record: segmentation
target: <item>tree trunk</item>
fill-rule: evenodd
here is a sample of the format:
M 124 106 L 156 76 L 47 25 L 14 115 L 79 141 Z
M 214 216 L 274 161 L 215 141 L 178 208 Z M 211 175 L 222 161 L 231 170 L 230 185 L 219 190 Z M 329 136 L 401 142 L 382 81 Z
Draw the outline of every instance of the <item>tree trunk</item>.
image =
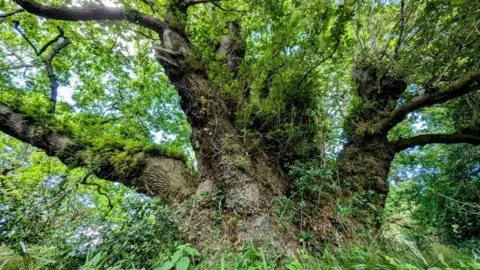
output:
M 347 143 L 339 155 L 337 164 L 338 174 L 338 189 L 329 202 L 325 203 L 321 211 L 324 216 L 319 218 L 318 230 L 323 232 L 317 237 L 322 241 L 338 244 L 344 241 L 354 241 L 362 235 L 374 235 L 378 233 L 381 225 L 381 215 L 389 189 L 387 180 L 390 167 L 395 155 L 395 151 L 387 139 L 387 132 L 376 132 L 374 128 L 376 124 L 383 120 L 395 108 L 397 100 L 405 90 L 407 85 L 404 81 L 380 73 L 375 67 L 368 66 L 354 68 L 353 73 L 357 86 L 358 95 L 361 101 L 356 110 L 352 112 L 347 122 Z
M 188 40 L 176 29 L 166 29 L 162 37 L 163 47 L 156 47 L 156 56 L 165 69 L 168 76 L 180 95 L 182 107 L 192 128 L 191 141 L 196 154 L 200 182 L 193 203 L 185 213 L 182 227 L 186 240 L 200 247 L 211 245 L 216 236 L 220 241 L 236 247 L 254 240 L 264 246 L 273 242 L 276 248 L 282 249 L 294 247 L 294 234 L 290 227 L 280 232 L 273 216 L 276 200 L 284 194 L 289 184 L 287 178 L 276 164 L 270 162 L 267 156 L 259 149 L 249 149 L 235 129 L 231 112 L 223 98 L 221 90 L 210 81 L 200 61 L 196 61 L 192 55 Z
M 387 117 L 391 111 L 395 109 L 397 101 L 400 96 L 406 89 L 407 85 L 404 81 L 392 77 L 387 74 L 383 74 L 376 68 L 372 66 L 357 67 L 353 71 L 354 78 L 356 82 L 357 86 L 358 95 L 361 99 L 361 103 L 350 117 L 349 127 L 347 127 L 347 144 L 339 157 L 339 174 L 345 186 L 355 191 L 363 190 L 375 195 L 375 199 L 370 202 L 383 209 L 388 189 L 387 179 L 390 165 L 393 160 L 395 153 L 387 139 L 387 132 L 376 132 L 375 125 Z

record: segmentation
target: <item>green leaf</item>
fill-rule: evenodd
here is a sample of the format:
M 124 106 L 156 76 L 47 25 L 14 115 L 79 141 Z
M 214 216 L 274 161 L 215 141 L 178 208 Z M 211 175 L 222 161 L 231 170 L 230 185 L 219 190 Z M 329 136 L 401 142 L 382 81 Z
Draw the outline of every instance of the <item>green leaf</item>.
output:
M 181 249 L 179 250 L 177 250 L 171 258 L 171 261 L 174 263 L 176 263 L 180 258 L 183 254 L 183 250 Z
M 163 264 L 162 265 L 159 269 L 160 270 L 169 270 L 171 269 L 176 265 L 170 261 L 168 261 Z
M 190 261 L 188 257 L 183 257 L 181 258 L 180 258 L 176 264 L 176 270 L 187 270 L 189 265 L 190 265 Z
M 200 252 L 199 254 L 198 250 L 195 249 L 188 246 L 185 248 L 185 252 L 190 255 L 193 256 L 200 256 Z

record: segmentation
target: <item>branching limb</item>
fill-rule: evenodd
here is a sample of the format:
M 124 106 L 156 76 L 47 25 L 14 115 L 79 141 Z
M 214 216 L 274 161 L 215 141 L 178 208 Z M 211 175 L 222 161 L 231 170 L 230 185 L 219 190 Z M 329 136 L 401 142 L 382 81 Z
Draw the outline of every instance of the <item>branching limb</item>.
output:
M 109 209 L 108 213 L 114 208 L 114 206 L 109 195 L 107 193 L 103 191 L 101 186 L 98 183 L 94 182 L 88 182 L 88 180 L 93 174 L 92 172 L 88 172 L 82 179 L 81 184 L 95 187 L 96 190 L 98 194 L 104 196 L 107 200 L 109 208 Z
M 475 146 L 480 145 L 480 136 L 467 135 L 463 134 L 427 134 L 423 135 L 420 135 L 409 138 L 400 139 L 391 143 L 392 148 L 395 152 L 399 152 L 406 149 L 417 146 L 423 146 L 429 144 L 452 144 L 463 143 L 475 145 Z
M 51 102 L 50 113 L 54 113 L 55 111 L 57 101 L 58 89 L 59 86 L 58 81 L 53 68 L 52 61 L 53 59 L 59 52 L 70 44 L 71 44 L 71 40 L 69 38 L 65 38 L 62 42 L 58 43 L 52 50 L 45 59 L 45 64 L 50 83 L 50 100 Z
M 58 32 L 59 30 L 59 35 L 58 35 L 53 39 L 46 43 L 38 52 L 37 56 L 39 56 L 43 54 L 46 50 L 49 47 L 55 43 L 61 38 L 64 37 L 64 30 L 57 26 Z
M 30 40 L 26 35 L 22 29 L 21 30 L 20 23 L 18 21 L 14 21 L 14 27 L 16 30 L 30 46 L 34 51 L 36 55 L 39 55 L 38 49 L 36 47 Z
M 437 89 L 432 88 L 426 89 L 425 94 L 411 99 L 404 104 L 398 107 L 386 118 L 375 126 L 374 133 L 383 134 L 387 133 L 392 128 L 404 120 L 409 113 L 424 107 L 442 103 L 480 89 L 480 71 L 474 71 L 449 84 L 448 86 Z
M 70 39 L 64 37 L 64 31 L 59 27 L 57 27 L 59 34 L 53 39 L 48 42 L 39 50 L 35 46 L 26 35 L 20 27 L 19 21 L 15 21 L 14 24 L 16 30 L 27 42 L 32 48 L 37 56 L 41 56 L 50 46 L 57 42 L 62 38 L 64 38 L 64 40 L 56 45 L 43 61 L 45 65 L 50 83 L 50 97 L 51 105 L 49 111 L 50 113 L 54 113 L 55 111 L 57 101 L 58 89 L 59 86 L 57 78 L 53 68 L 52 62 L 55 56 L 63 49 L 71 43 Z M 26 65 L 21 65 L 20 68 L 21 68 Z
M 162 33 L 164 29 L 168 27 L 166 23 L 154 17 L 135 10 L 129 10 L 127 11 L 122 8 L 101 6 L 79 7 L 67 7 L 44 5 L 31 0 L 16 0 L 14 1 L 28 12 L 41 17 L 58 20 L 71 21 L 95 21 L 114 20 L 112 21 L 126 20 L 137 25 L 150 29 L 158 33 Z

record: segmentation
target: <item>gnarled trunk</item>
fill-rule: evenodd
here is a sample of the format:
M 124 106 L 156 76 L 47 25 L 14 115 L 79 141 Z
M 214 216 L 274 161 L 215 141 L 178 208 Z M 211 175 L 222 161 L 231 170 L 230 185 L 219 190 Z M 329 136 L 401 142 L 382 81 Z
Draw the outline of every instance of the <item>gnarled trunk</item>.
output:
M 177 90 L 181 98 L 181 105 L 192 128 L 191 140 L 197 158 L 200 183 L 193 204 L 186 210 L 182 227 L 186 240 L 201 247 L 207 243 L 211 245 L 216 236 L 222 241 L 227 240 L 231 245 L 236 246 L 253 241 L 268 244 L 275 241 L 277 249 L 296 245 L 293 243 L 294 235 L 289 228 L 279 232 L 273 214 L 276 200 L 284 194 L 288 186 L 288 180 L 277 165 L 271 162 L 261 150 L 249 148 L 235 129 L 231 112 L 223 98 L 221 90 L 209 80 L 204 67 L 192 55 L 188 40 L 176 29 L 166 29 L 162 37 L 163 47 L 156 47 L 157 58 L 164 67 L 169 78 Z
M 387 139 L 387 132 L 376 132 L 375 125 L 387 117 L 390 111 L 394 110 L 397 101 L 400 96 L 406 89 L 407 85 L 404 81 L 392 77 L 387 74 L 383 74 L 376 68 L 372 66 L 366 66 L 364 67 L 356 67 L 353 71 L 354 78 L 356 82 L 358 94 L 362 101 L 362 103 L 350 117 L 349 128 L 347 131 L 347 144 L 339 156 L 339 174 L 344 185 L 353 191 L 363 190 L 370 194 L 372 198 L 368 198 L 369 203 L 373 203 L 379 208 L 383 208 L 388 190 L 388 186 L 387 179 L 390 165 L 393 160 L 395 153 Z
M 375 67 L 368 66 L 364 67 L 356 67 L 353 72 L 357 87 L 358 95 L 363 102 L 351 113 L 347 123 L 347 143 L 339 155 L 337 164 L 338 174 L 338 190 L 332 196 L 332 202 L 325 204 L 321 212 L 325 215 L 320 218 L 319 225 L 322 229 L 322 234 L 318 237 L 322 240 L 336 243 L 343 241 L 355 240 L 360 235 L 373 235 L 377 233 L 381 223 L 381 215 L 389 190 L 389 186 L 387 181 L 390 165 L 394 158 L 396 152 L 387 139 L 387 132 L 379 132 L 375 131 L 375 125 L 386 117 L 395 108 L 397 100 L 405 90 L 407 85 L 404 81 L 396 79 L 385 74 L 381 74 Z M 339 240 L 338 235 L 342 235 L 343 239 Z M 332 235 L 336 235 L 336 239 L 332 239 Z M 352 209 L 345 213 L 345 209 Z M 366 229 L 370 234 L 365 234 Z

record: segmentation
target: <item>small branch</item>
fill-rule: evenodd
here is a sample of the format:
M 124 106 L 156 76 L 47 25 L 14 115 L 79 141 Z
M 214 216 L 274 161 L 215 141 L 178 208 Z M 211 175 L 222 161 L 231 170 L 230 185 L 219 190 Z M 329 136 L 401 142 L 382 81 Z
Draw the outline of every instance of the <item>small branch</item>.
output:
M 99 184 L 94 182 L 87 182 L 90 177 L 93 173 L 92 172 L 88 172 L 82 179 L 81 184 L 95 187 L 98 194 L 103 196 L 107 198 L 109 209 L 108 213 L 109 212 L 114 208 L 113 204 L 112 204 L 110 196 L 108 196 L 108 194 L 104 192 Z
M 7 68 L 10 70 L 21 69 L 26 68 L 30 68 L 34 66 L 30 64 L 18 64 L 16 65 L 11 65 Z
M 426 134 L 424 135 L 419 135 L 414 137 L 408 138 L 400 139 L 391 143 L 392 148 L 395 152 L 399 152 L 408 148 L 419 146 L 423 146 L 429 144 L 453 144 L 462 143 L 471 144 L 475 146 L 480 145 L 480 136 L 476 136 L 460 134 Z
M 187 8 L 194 5 L 201 4 L 205 4 L 210 3 L 214 6 L 223 11 L 228 12 L 234 11 L 235 12 L 239 12 L 244 13 L 242 12 L 246 12 L 249 10 L 240 10 L 232 8 L 225 8 L 221 6 L 217 3 L 220 2 L 222 2 L 222 0 L 193 0 L 195 1 L 190 1 L 185 3 L 185 4 Z
M 220 1 L 218 0 L 192 0 L 194 1 L 189 1 L 184 4 L 187 6 L 191 6 L 199 4 L 210 3 L 214 3 Z
M 32 48 L 37 56 L 38 55 L 39 55 L 36 47 L 30 40 L 23 31 L 20 27 L 20 23 L 18 21 L 14 21 L 14 27 L 16 30 L 23 38 Z
M 148 39 L 150 39 L 154 41 L 156 41 L 160 40 L 160 38 L 156 38 L 149 34 L 144 33 L 138 30 L 134 30 L 134 32 Z
M 386 118 L 374 127 L 374 133 L 385 134 L 392 128 L 404 120 L 409 113 L 424 107 L 443 103 L 449 100 L 462 96 L 466 94 L 480 89 L 480 71 L 474 71 L 451 83 L 442 89 L 438 89 L 434 87 L 427 88 L 424 94 L 411 99 L 404 104 L 398 107 Z
M 59 35 L 58 35 L 53 39 L 45 44 L 39 51 L 37 55 L 38 56 L 42 55 L 48 47 L 57 42 L 60 38 L 64 37 L 64 30 L 57 26 L 58 32 L 59 30 Z
M 302 76 L 297 85 L 302 85 L 303 81 L 317 68 L 328 60 L 332 58 L 338 49 L 340 43 L 340 39 L 337 39 L 334 45 L 334 47 L 330 54 L 325 57 L 322 58 L 319 62 L 314 65 Z
M 36 47 L 29 39 L 20 27 L 20 23 L 16 20 L 14 23 L 15 28 L 27 42 L 32 48 L 37 56 L 41 56 L 48 48 L 62 38 L 65 39 L 56 45 L 43 61 L 45 65 L 49 79 L 50 83 L 50 97 L 51 105 L 49 109 L 49 113 L 54 113 L 56 107 L 59 83 L 56 76 L 54 70 L 52 63 L 54 57 L 63 49 L 71 43 L 71 40 L 68 38 L 64 38 L 64 32 L 61 28 L 57 26 L 59 33 L 56 37 L 48 42 L 38 51 Z M 22 64 L 15 68 L 20 68 L 27 67 L 27 65 Z
M 243 13 L 243 12 L 247 12 L 249 10 L 240 10 L 232 8 L 225 8 L 221 6 L 217 3 L 219 1 L 212 1 L 212 5 L 213 5 L 221 10 L 225 12 L 231 12 L 231 11 Z
M 22 165 L 20 165 L 10 168 L 5 168 L 1 170 L 0 171 L 0 175 L 5 176 L 10 172 L 14 171 L 22 167 L 20 166 Z
M 398 53 L 400 48 L 403 41 L 403 37 L 405 25 L 404 11 L 405 1 L 403 0 L 401 0 L 400 17 L 400 32 L 398 40 L 394 50 L 394 58 L 393 56 L 394 62 L 398 57 Z
M 50 82 L 50 86 L 51 90 L 50 95 L 51 106 L 49 111 L 54 114 L 55 110 L 57 101 L 58 89 L 59 86 L 57 78 L 54 71 L 52 63 L 53 59 L 59 52 L 70 44 L 71 44 L 71 40 L 69 38 L 65 38 L 62 42 L 57 44 L 47 56 L 44 62 L 46 67 L 47 72 Z
M 25 11 L 24 9 L 18 9 L 7 13 L 1 14 L 0 13 L 0 18 L 7 18 L 16 14 L 17 14 L 21 13 Z

